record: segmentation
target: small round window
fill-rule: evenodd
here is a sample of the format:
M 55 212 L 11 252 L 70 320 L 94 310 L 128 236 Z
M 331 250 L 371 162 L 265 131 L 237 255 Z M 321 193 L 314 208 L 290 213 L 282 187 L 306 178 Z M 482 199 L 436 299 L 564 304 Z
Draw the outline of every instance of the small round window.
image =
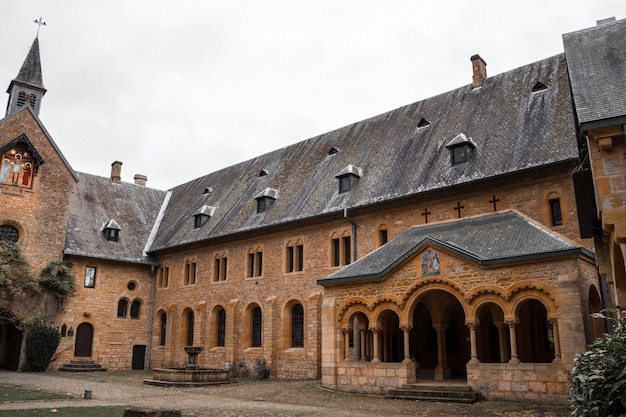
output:
M 14 227 L 10 225 L 1 225 L 0 228 L 0 241 L 9 241 L 15 243 L 19 240 L 19 234 L 18 230 Z
M 134 291 L 137 287 L 137 283 L 133 281 L 129 281 L 127 285 L 127 289 L 130 291 Z

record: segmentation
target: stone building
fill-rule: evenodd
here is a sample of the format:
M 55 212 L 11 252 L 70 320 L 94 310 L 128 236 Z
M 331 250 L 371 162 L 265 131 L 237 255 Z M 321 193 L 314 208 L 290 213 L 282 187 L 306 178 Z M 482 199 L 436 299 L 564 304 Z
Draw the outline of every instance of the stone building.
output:
M 201 345 L 200 365 L 221 368 L 239 360 L 251 366 L 262 357 L 270 366 L 273 378 L 321 378 L 324 386 L 340 390 L 383 393 L 395 386 L 421 379 L 461 378 L 488 397 L 559 399 L 566 395 L 567 374 L 575 354 L 604 330 L 604 323 L 591 320 L 590 313 L 602 309 L 603 288 L 597 274 L 592 235 L 580 235 L 587 223 L 579 221 L 575 175 L 582 168 L 567 52 L 488 78 L 485 59 L 471 56 L 471 84 L 320 135 L 197 178 L 166 191 L 148 188 L 145 176 L 135 175 L 135 183 L 122 182 L 122 162 L 113 162 L 110 179 L 73 171 L 37 116 L 44 92 L 37 38 L 17 78 L 10 83 L 7 116 L 0 121 L 0 238 L 17 242 L 38 272 L 50 261 L 72 261 L 78 293 L 51 318 L 63 335 L 56 366 L 87 360 L 111 369 L 178 366 L 187 360 L 183 346 Z M 19 367 L 19 330 L 2 321 L 0 366 Z M 1 297 L 3 311 L 16 313 L 18 302 Z

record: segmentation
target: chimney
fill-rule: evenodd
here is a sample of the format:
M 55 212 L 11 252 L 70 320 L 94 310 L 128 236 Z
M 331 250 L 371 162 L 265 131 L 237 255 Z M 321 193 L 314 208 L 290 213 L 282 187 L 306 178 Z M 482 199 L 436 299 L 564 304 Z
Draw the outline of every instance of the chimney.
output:
M 121 174 L 122 162 L 118 161 L 116 161 L 111 164 L 111 181 L 115 183 L 121 183 Z
M 140 174 L 135 174 L 134 179 L 136 185 L 145 186 L 146 186 L 147 180 L 147 176 Z
M 597 26 L 600 26 L 609 23 L 615 22 L 616 20 L 615 16 L 599 20 L 596 21 Z
M 472 85 L 474 89 L 481 86 L 487 77 L 486 69 L 487 63 L 477 54 L 470 58 L 472 62 L 473 75 L 472 77 L 473 81 Z

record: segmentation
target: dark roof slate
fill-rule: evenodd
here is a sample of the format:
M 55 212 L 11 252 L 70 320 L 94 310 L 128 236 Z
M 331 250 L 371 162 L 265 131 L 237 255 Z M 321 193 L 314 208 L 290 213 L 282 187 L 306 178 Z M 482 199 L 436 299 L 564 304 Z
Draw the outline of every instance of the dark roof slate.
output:
M 37 39 L 36 37 L 18 74 L 11 84 L 14 82 L 25 84 L 45 90 L 43 83 L 38 37 Z M 9 85 L 8 94 L 11 88 Z
M 576 113 L 581 124 L 596 122 L 607 119 L 607 123 L 611 124 L 626 123 L 626 73 L 624 69 L 626 65 L 626 19 L 604 23 L 594 27 L 563 35 L 564 48 L 571 82 Z M 609 119 L 622 118 L 618 123 Z
M 538 258 L 557 255 L 583 252 L 591 256 L 591 253 L 575 246 L 513 211 L 507 211 L 483 216 L 436 224 L 414 227 L 381 247 L 339 271 L 323 279 L 318 280 L 318 284 L 324 285 L 366 280 L 379 280 L 405 260 L 428 244 L 441 248 L 481 265 L 490 265 L 522 260 L 528 258 Z
M 330 213 L 340 213 L 345 208 L 359 207 L 459 185 L 562 162 L 575 160 L 578 156 L 570 91 L 564 56 L 561 54 L 487 79 L 480 88 L 473 89 L 470 85 L 393 110 L 220 170 L 173 188 L 171 199 L 151 250 L 159 250 L 282 224 L 290 221 L 303 220 Z M 444 146 L 461 133 L 472 138 L 475 147 L 469 162 L 452 166 L 450 162 L 450 150 Z M 348 193 L 339 194 L 336 174 L 350 164 L 362 169 L 363 175 Z M 268 211 L 257 214 L 255 197 L 269 187 L 280 191 L 280 196 Z M 203 205 L 216 206 L 215 213 L 203 227 L 194 229 L 193 216 Z M 533 94 L 532 90 L 538 80 L 548 86 L 548 90 Z M 431 124 L 418 128 L 421 119 L 427 119 Z M 267 175 L 259 177 L 260 169 L 266 169 Z M 340 152 L 328 155 L 333 146 Z M 203 194 L 208 187 L 214 191 Z
M 109 179 L 80 172 L 76 190 L 70 201 L 70 217 L 68 224 L 64 254 L 138 263 L 151 264 L 155 261 L 143 252 L 151 239 L 153 229 L 158 223 L 167 192 L 129 183 L 114 183 Z M 119 227 L 119 242 L 106 241 L 103 235 L 103 228 L 112 221 Z

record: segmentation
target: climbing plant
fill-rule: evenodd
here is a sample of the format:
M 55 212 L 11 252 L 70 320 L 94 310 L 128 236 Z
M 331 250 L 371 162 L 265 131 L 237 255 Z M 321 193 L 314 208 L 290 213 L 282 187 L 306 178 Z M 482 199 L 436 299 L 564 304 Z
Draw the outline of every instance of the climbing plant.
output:
M 72 264 L 68 262 L 50 262 L 41 272 L 39 278 L 39 283 L 42 288 L 49 291 L 54 294 L 58 304 L 60 306 L 75 292 L 74 276 L 72 269 Z
M 25 353 L 31 370 L 35 372 L 44 372 L 48 366 L 60 342 L 60 335 L 57 329 L 45 323 L 39 323 L 28 332 L 25 343 Z
M 25 293 L 31 291 L 38 292 L 38 287 L 37 282 L 31 274 L 29 264 L 25 257 L 22 254 L 18 245 L 10 241 L 2 240 L 0 243 L 0 295 L 5 296 L 12 299 L 16 296 L 25 295 Z

